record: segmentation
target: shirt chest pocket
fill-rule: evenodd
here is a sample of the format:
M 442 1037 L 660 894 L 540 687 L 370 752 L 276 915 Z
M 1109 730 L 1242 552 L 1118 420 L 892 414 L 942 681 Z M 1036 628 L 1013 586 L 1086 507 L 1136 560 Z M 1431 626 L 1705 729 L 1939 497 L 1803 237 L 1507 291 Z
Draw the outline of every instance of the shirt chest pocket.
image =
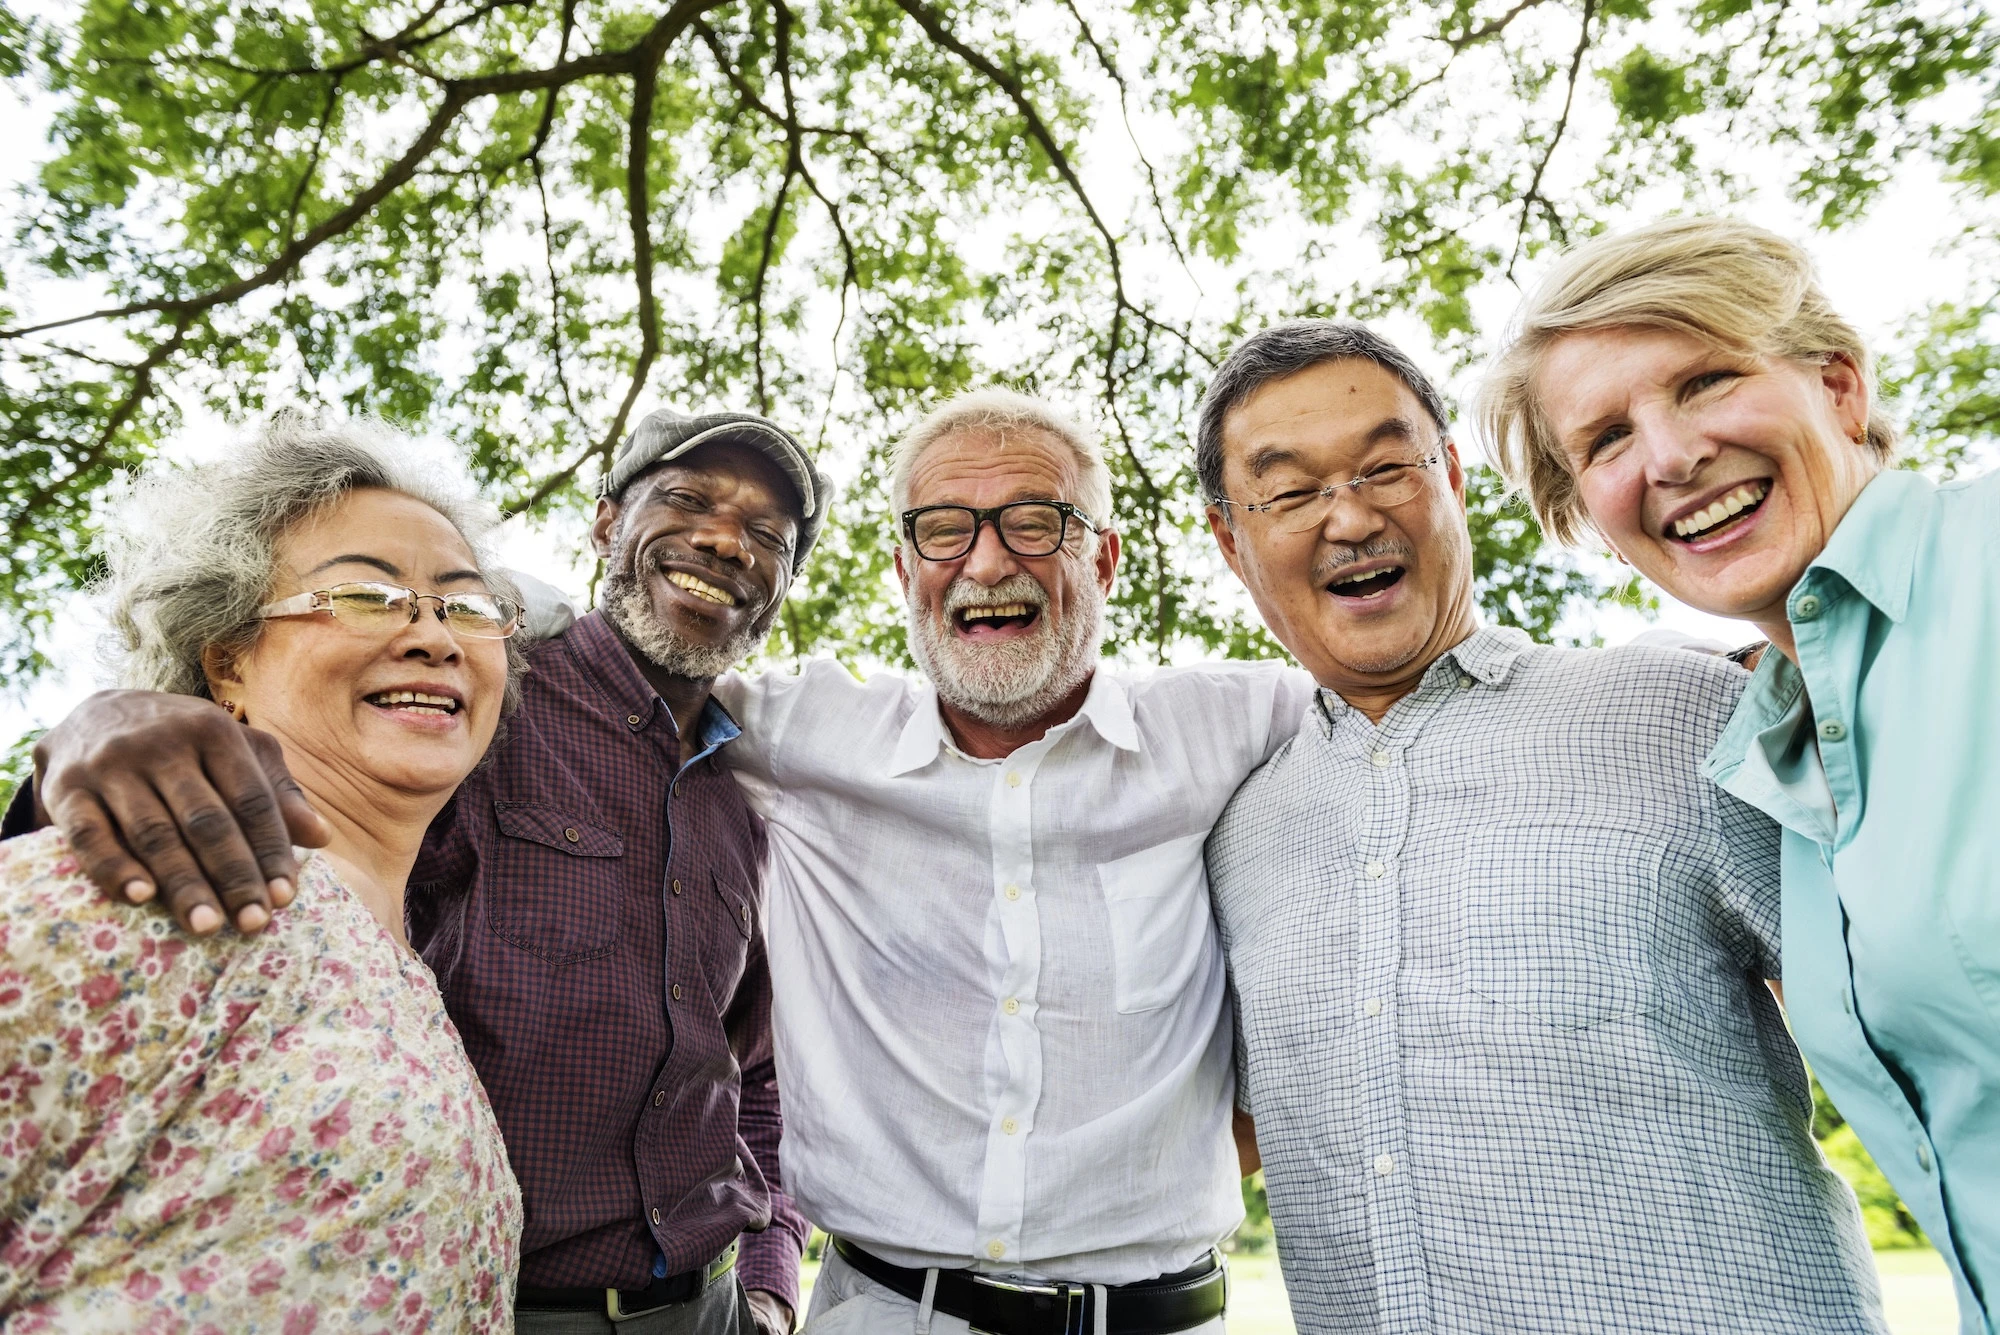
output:
M 734 876 L 713 870 L 708 876 L 715 896 L 709 911 L 719 911 L 723 923 L 706 925 L 702 933 L 703 951 L 714 1001 L 724 1010 L 730 1005 L 745 969 L 749 943 L 755 931 L 755 919 L 750 897 L 737 883 Z
M 609 953 L 617 940 L 623 888 L 623 840 L 616 832 L 557 807 L 538 804 L 495 802 L 495 816 L 502 838 L 497 842 L 491 867 L 481 880 L 486 918 L 493 931 L 505 941 L 551 964 L 562 965 Z
M 1203 855 L 1206 831 L 1162 843 L 1133 855 L 1100 865 L 1100 877 L 1109 917 L 1109 933 L 1113 958 L 1115 1004 L 1119 1013 L 1132 1014 L 1164 1008 L 1183 994 L 1214 954 L 1214 933 Z
M 1463 865 L 1467 986 L 1471 992 L 1560 1029 L 1577 1030 L 1659 1008 L 1650 943 L 1663 928 L 1660 883 L 1664 846 L 1660 841 L 1628 830 L 1584 825 L 1516 824 L 1469 831 Z

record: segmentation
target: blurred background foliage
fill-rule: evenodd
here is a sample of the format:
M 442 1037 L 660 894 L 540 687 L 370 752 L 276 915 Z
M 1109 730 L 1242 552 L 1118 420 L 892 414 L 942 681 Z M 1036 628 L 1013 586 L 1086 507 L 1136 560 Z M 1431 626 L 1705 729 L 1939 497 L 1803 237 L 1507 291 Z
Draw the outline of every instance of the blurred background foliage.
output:
M 92 0 L 50 7 L 0 0 L 0 78 L 46 111 L 52 128 L 0 252 L 0 676 L 17 688 L 42 670 L 53 617 L 92 571 L 98 498 L 117 472 L 142 465 L 191 423 L 242 422 L 283 403 L 374 413 L 457 440 L 507 507 L 542 517 L 576 513 L 633 414 L 657 404 L 755 406 L 819 441 L 847 482 L 833 527 L 786 613 L 774 653 L 904 662 L 880 472 L 885 444 L 944 393 L 991 381 L 1048 393 L 1076 408 L 1112 443 L 1128 560 L 1112 617 L 1113 649 L 1132 659 L 1277 652 L 1225 583 L 1195 507 L 1186 425 L 1211 366 L 1241 334 L 1288 314 L 1402 320 L 1440 371 L 1461 370 L 1481 347 L 1480 297 L 1556 246 L 1636 209 L 1725 208 L 1750 188 L 1740 150 L 1768 151 L 1778 183 L 1830 229 L 1862 217 L 1902 166 L 1928 160 L 1975 215 L 2000 189 L 1994 17 L 1982 3 L 1752 0 L 682 0 Z M 1994 428 L 2000 339 L 1982 233 L 1969 239 L 1965 298 L 1921 315 L 1887 368 L 1926 461 L 1950 468 Z M 1482 473 L 1472 487 L 1481 597 L 1490 616 L 1547 637 L 1578 604 L 1641 597 L 1545 545 L 1532 522 Z

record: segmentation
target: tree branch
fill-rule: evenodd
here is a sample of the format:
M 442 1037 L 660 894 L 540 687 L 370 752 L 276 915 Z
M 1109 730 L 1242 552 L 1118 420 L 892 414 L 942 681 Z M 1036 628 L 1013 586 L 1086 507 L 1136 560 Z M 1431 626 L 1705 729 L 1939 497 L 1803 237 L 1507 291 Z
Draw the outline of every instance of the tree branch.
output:
M 1521 216 L 1512 252 L 1504 272 L 1507 279 L 1513 282 L 1516 265 L 1522 253 L 1531 210 L 1539 206 L 1559 232 L 1560 223 L 1552 205 L 1541 195 L 1541 185 L 1546 171 L 1564 135 L 1571 113 L 1583 61 L 1591 40 L 1591 25 L 1599 0 L 1585 0 L 1578 42 L 1573 52 L 1568 72 L 1566 96 L 1562 111 L 1545 149 L 1534 170 L 1528 190 L 1521 199 Z M 1524 5 L 1532 0 L 1520 0 Z
M 283 232 L 283 242 L 288 248 L 294 239 L 298 218 L 305 198 L 322 156 L 332 117 L 344 76 L 336 75 L 329 82 L 325 103 L 319 117 L 314 143 L 306 166 L 291 199 Z
M 1096 56 L 1100 65 L 1117 87 L 1122 119 L 1130 140 L 1146 174 L 1155 210 L 1167 235 L 1170 246 L 1183 268 L 1192 276 L 1188 261 L 1166 209 L 1155 169 L 1139 140 L 1130 119 L 1129 108 L 1129 89 L 1125 79 L 1107 50 L 1102 46 L 1074 0 L 1062 0 L 1075 20 L 1085 42 Z
M 412 178 L 444 140 L 453 123 L 469 104 L 482 97 L 555 88 L 589 77 L 611 75 L 654 76 L 666 49 L 703 11 L 718 7 L 725 0 L 679 0 L 636 45 L 619 51 L 594 54 L 538 70 L 523 70 L 445 81 L 443 102 L 409 149 L 343 209 L 285 248 L 278 258 L 253 275 L 195 297 L 156 298 L 20 328 L 0 330 L 0 340 L 8 340 L 84 322 L 153 313 L 195 317 L 219 305 L 230 304 L 286 277 L 319 246 L 351 229 L 389 195 Z M 644 259 L 650 275 L 650 254 Z
M 152 392 L 153 373 L 183 346 L 194 318 L 190 316 L 179 319 L 171 336 L 152 349 L 140 362 L 124 367 L 134 374 L 129 391 L 107 418 L 96 440 L 75 458 L 71 470 L 63 478 L 45 480 L 27 495 L 8 524 L 9 545 L 17 545 L 24 541 L 29 529 L 43 520 L 38 512 L 72 479 L 82 475 L 102 462 L 119 432 L 136 413 Z

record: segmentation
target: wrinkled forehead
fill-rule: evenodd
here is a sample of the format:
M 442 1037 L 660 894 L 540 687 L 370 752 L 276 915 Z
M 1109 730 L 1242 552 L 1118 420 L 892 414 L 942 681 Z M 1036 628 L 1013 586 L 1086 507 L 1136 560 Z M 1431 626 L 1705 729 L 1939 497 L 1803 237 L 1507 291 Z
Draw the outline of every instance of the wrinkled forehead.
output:
M 1323 363 L 1264 384 L 1232 408 L 1223 420 L 1222 442 L 1225 469 L 1247 478 L 1262 477 L 1284 466 L 1320 471 L 1360 462 L 1385 449 L 1420 450 L 1434 443 L 1440 432 L 1421 400 L 1400 378 L 1368 360 L 1345 359 Z
M 423 500 L 400 492 L 378 488 L 357 488 L 282 531 L 275 545 L 280 577 L 309 581 L 322 575 L 352 580 L 389 577 L 403 583 L 472 584 L 482 582 L 478 560 L 469 542 L 451 520 Z
M 912 464 L 907 503 L 912 507 L 936 504 L 995 505 L 1018 499 L 1056 499 L 1075 501 L 1081 473 L 1071 447 L 1052 434 L 1032 428 L 1006 430 L 963 428 L 945 434 L 927 446 Z

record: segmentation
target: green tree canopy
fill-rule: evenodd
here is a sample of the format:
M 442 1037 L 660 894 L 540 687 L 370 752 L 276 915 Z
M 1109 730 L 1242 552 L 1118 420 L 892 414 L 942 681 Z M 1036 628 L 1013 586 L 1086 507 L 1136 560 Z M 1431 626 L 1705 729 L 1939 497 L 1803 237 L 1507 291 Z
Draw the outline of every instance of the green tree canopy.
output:
M 15 680 L 31 672 L 54 609 L 91 571 L 97 499 L 117 471 L 142 465 L 195 407 L 239 419 L 294 401 L 377 413 L 457 438 L 503 504 L 535 512 L 580 505 L 632 416 L 655 402 L 748 405 L 794 424 L 860 470 L 784 619 L 784 649 L 900 659 L 901 630 L 883 582 L 890 538 L 880 473 L 886 441 L 946 392 L 992 380 L 1047 393 L 1085 413 L 1111 444 L 1128 558 L 1112 639 L 1134 655 L 1273 650 L 1217 587 L 1195 497 L 1186 425 L 1208 372 L 1236 337 L 1287 314 L 1413 317 L 1446 367 L 1475 355 L 1479 291 L 1637 205 L 1723 207 L 1742 189 L 1746 145 L 1830 228 L 1862 216 L 1902 162 L 1931 160 L 1974 201 L 2000 193 L 1996 26 L 1984 5 L 1873 0 L 1065 0 L 1017 5 L 986 0 L 421 0 L 94 0 L 29 19 L 0 2 L 0 76 L 51 109 L 53 130 L 0 265 L 0 604 Z M 1949 449 L 1991 434 L 1999 391 L 1991 285 L 1917 328 L 1897 374 L 1923 394 L 1919 425 Z M 1492 615 L 1546 634 L 1574 600 L 1607 596 L 1481 474 L 1474 489 L 1482 597 Z

